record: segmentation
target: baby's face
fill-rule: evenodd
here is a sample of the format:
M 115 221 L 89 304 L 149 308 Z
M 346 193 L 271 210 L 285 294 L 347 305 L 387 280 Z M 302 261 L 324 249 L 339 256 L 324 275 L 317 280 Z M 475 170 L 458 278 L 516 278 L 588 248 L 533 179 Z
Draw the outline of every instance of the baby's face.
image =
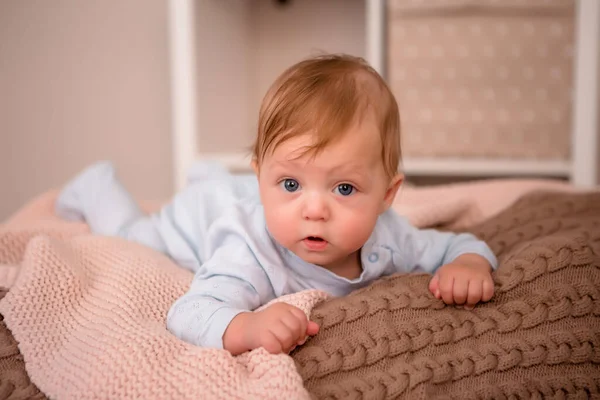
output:
M 310 153 L 300 156 L 307 145 L 311 144 L 312 136 L 308 134 L 290 139 L 278 146 L 273 153 L 264 158 L 259 170 L 259 180 L 261 199 L 264 206 L 267 226 L 275 240 L 307 262 L 329 268 L 344 266 L 351 259 L 356 259 L 357 253 L 371 235 L 378 216 L 389 207 L 398 186 L 393 184 L 385 172 L 381 157 L 381 147 L 380 134 L 373 118 L 367 114 L 361 124 L 350 128 L 341 140 L 334 142 L 316 155 Z

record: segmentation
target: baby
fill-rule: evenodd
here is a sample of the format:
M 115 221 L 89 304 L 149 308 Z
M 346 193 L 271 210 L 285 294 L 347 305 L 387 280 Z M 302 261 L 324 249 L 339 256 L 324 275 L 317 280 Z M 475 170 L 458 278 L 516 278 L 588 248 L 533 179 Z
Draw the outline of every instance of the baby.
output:
M 318 332 L 319 327 L 294 306 L 276 303 L 258 312 L 251 311 L 277 297 L 307 289 L 319 289 L 336 296 L 343 296 L 385 275 L 417 272 L 432 273 L 428 290 L 447 304 L 470 308 L 493 297 L 492 270 L 497 267 L 497 260 L 487 245 L 472 235 L 416 229 L 390 208 L 404 177 L 398 170 L 400 161 L 400 123 L 397 103 L 383 79 L 360 58 L 342 55 L 329 55 L 304 60 L 285 71 L 272 85 L 262 102 L 252 164 L 256 176 L 235 176 L 217 168 L 201 179 L 192 179 L 188 186 L 157 213 L 145 216 L 118 180 L 110 163 L 100 163 L 87 168 L 64 188 L 57 201 L 57 214 L 69 219 L 85 219 L 94 233 L 118 236 L 144 244 L 166 254 L 178 264 L 196 273 L 189 290 L 173 304 L 167 316 L 167 327 L 176 336 L 195 345 L 225 349 L 236 355 L 262 346 L 271 353 L 288 352 Z

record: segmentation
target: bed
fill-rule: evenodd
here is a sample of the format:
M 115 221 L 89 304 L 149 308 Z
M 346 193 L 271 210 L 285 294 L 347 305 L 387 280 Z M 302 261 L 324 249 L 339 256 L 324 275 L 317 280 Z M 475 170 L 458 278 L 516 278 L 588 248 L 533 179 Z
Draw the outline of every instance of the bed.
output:
M 393 206 L 418 226 L 471 232 L 488 241 L 501 263 L 494 277 L 497 292 L 493 300 L 470 311 L 446 306 L 427 292 L 428 275 L 399 275 L 383 278 L 366 288 L 342 298 L 332 298 L 319 291 L 307 291 L 276 300 L 297 305 L 322 326 L 319 334 L 288 355 L 269 355 L 261 348 L 234 358 L 225 351 L 193 347 L 175 338 L 165 329 L 164 318 L 171 302 L 185 291 L 192 275 L 164 256 L 142 246 L 119 239 L 90 235 L 86 224 L 63 222 L 52 213 L 56 191 L 49 191 L 32 200 L 0 226 L 0 315 L 1 380 L 0 398 L 147 399 L 225 399 L 230 398 L 293 399 L 566 398 L 600 397 L 600 192 L 550 180 L 513 180 L 499 179 L 426 187 L 406 187 L 398 196 Z

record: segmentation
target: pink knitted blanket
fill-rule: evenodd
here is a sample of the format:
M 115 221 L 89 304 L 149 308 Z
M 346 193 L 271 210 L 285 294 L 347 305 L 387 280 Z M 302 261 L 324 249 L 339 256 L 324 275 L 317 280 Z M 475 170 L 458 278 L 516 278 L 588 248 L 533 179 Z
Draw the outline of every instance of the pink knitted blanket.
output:
M 90 235 L 86 225 L 61 221 L 51 213 L 56 192 L 48 192 L 28 204 L 0 227 L 0 286 L 11 290 L 0 302 L 0 311 L 17 341 L 31 379 L 48 397 L 66 399 L 136 398 L 151 399 L 174 398 L 182 399 L 213 398 L 309 399 L 292 359 L 286 355 L 271 355 L 260 349 L 234 358 L 226 351 L 194 347 L 178 340 L 165 329 L 164 319 L 170 305 L 188 288 L 192 274 L 178 267 L 166 257 L 145 247 L 119 239 Z M 467 192 L 464 185 L 426 189 L 407 188 L 398 198 L 395 207 L 419 226 L 447 225 L 477 222 L 511 203 L 519 195 L 536 188 L 571 190 L 568 186 L 544 181 L 512 183 L 505 181 L 472 186 Z M 319 291 L 307 291 L 279 299 L 298 306 L 308 314 L 313 306 L 327 297 Z M 495 200 L 482 207 L 460 193 L 471 195 L 479 192 Z M 432 200 L 429 207 L 423 206 L 423 195 Z

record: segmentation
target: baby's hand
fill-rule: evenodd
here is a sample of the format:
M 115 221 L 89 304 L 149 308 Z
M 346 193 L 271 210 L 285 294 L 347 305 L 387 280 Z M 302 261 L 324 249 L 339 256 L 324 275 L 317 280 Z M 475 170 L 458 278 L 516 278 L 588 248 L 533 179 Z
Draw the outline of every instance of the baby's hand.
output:
M 257 348 L 262 347 L 270 353 L 275 354 L 283 352 L 288 353 L 298 345 L 303 344 L 307 337 L 317 334 L 319 327 L 315 322 L 309 321 L 303 311 L 296 307 L 285 303 L 276 303 L 259 312 L 251 312 L 238 314 L 231 322 L 224 334 L 223 339 L 224 348 L 235 355 Z
M 481 301 L 486 302 L 490 300 L 494 293 L 494 285 L 491 273 L 491 267 L 487 260 L 480 256 L 472 254 L 466 254 L 459 257 L 451 263 L 441 266 L 431 280 L 429 285 L 429 289 L 436 298 L 441 299 L 447 304 L 463 305 L 467 309 L 472 309 L 475 305 Z

